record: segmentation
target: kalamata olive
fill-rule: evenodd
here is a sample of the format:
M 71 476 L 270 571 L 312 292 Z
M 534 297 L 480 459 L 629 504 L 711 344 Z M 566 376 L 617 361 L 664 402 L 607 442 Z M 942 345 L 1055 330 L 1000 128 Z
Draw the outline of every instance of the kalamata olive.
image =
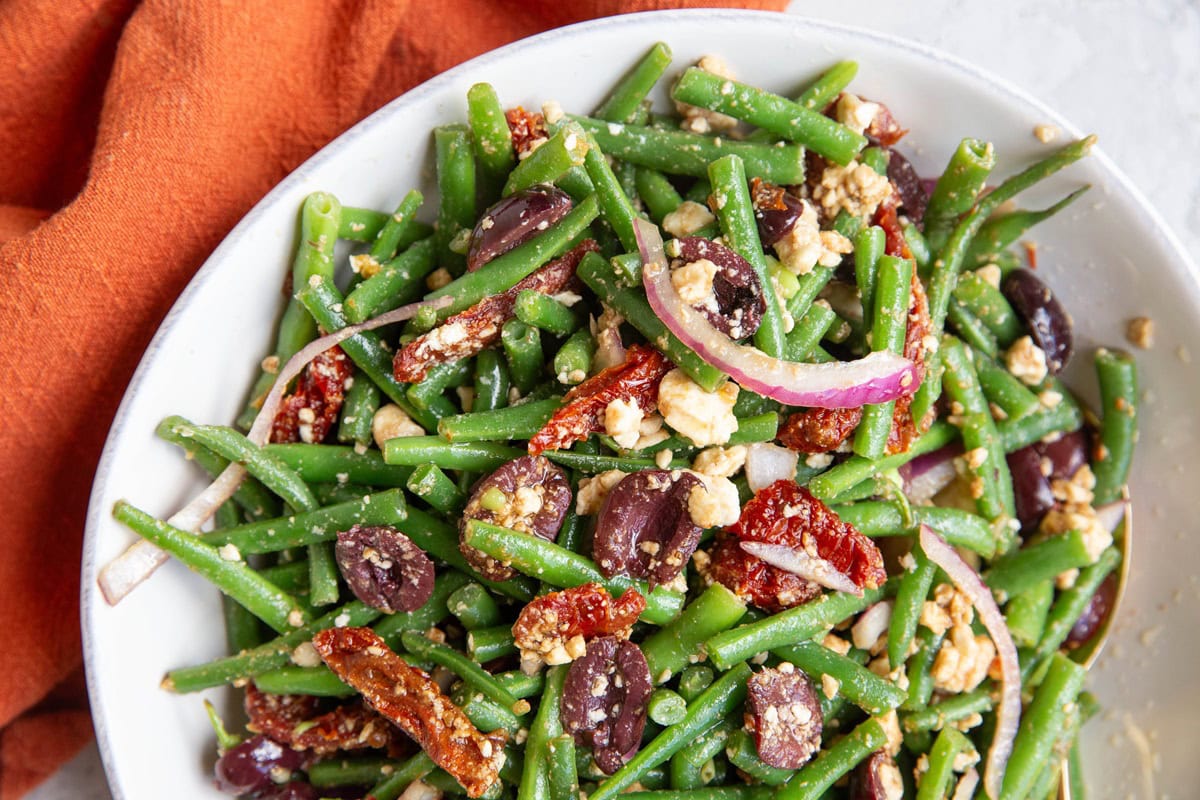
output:
M 1071 355 L 1073 346 L 1072 319 L 1051 291 L 1032 271 L 1019 269 L 1008 273 L 1002 285 L 1002 292 L 1025 323 L 1035 344 L 1045 352 L 1048 371 L 1055 375 L 1065 366 Z
M 887 170 L 887 176 L 895 188 L 900 199 L 900 211 L 915 224 L 921 225 L 927 207 L 929 195 L 922 180 L 909 160 L 896 149 L 889 149 L 890 157 Z
M 800 199 L 789 194 L 782 187 L 767 183 L 755 178 L 752 182 L 752 199 L 755 216 L 762 244 L 769 247 L 787 235 L 803 212 L 803 204 Z
M 702 482 L 692 473 L 659 470 L 644 470 L 626 476 L 609 492 L 599 512 L 594 537 L 593 556 L 605 577 L 626 574 L 648 579 L 652 588 L 657 584 L 670 582 L 682 571 L 698 545 L 703 530 L 692 520 L 689 510 L 689 497 L 695 487 L 702 486 Z
M 573 735 L 579 744 L 591 747 L 596 763 L 605 774 L 613 774 L 637 752 L 645 725 L 647 704 L 652 686 L 646 659 L 638 646 L 626 640 L 609 636 L 591 640 L 587 643 L 585 655 L 573 661 L 566 676 L 562 692 L 561 711 L 565 730 Z
M 571 210 L 573 203 L 571 197 L 553 185 L 538 185 L 527 189 L 518 191 L 494 204 L 482 215 L 472 232 L 467 257 L 467 270 L 472 271 L 539 234 L 562 218 Z
M 1049 480 L 1070 480 L 1087 461 L 1088 437 L 1083 428 L 1063 435 L 1051 442 L 1037 442 L 1033 446 L 1042 458 L 1048 460 L 1050 467 Z
M 261 794 L 273 789 L 279 784 L 289 780 L 292 773 L 303 768 L 306 759 L 304 755 L 263 735 L 256 735 L 227 750 L 217 761 L 214 768 L 216 787 L 221 791 L 232 795 Z
M 465 508 L 459 531 L 465 534 L 467 521 L 474 519 L 538 536 L 549 541 L 555 541 L 572 498 L 569 481 L 562 470 L 542 456 L 523 456 L 507 463 L 477 483 Z M 460 541 L 460 550 L 471 565 L 491 580 L 507 580 L 515 575 L 515 571 Z
M 747 261 L 729 248 L 701 237 L 687 237 L 671 241 L 669 253 L 672 257 L 672 281 L 684 301 L 703 314 L 715 328 L 735 339 L 747 338 L 759 328 L 765 308 L 763 290 L 757 275 Z
M 849 800 L 902 800 L 904 788 L 902 774 L 892 757 L 884 750 L 878 750 L 873 753 L 851 773 L 849 792 Z
M 1119 573 L 1113 572 L 1102 582 L 1065 640 L 1065 645 L 1068 650 L 1075 649 L 1088 643 L 1099 631 L 1111 612 L 1115 603 L 1119 580 Z
M 747 683 L 745 724 L 754 734 L 759 757 L 767 764 L 784 769 L 796 769 L 808 762 L 820 747 L 823 720 L 820 703 L 815 689 L 807 677 L 785 661 L 777 667 L 764 669 L 751 676 Z
M 1054 507 L 1055 501 L 1049 478 L 1042 472 L 1042 457 L 1036 445 L 1031 445 L 1008 454 L 1006 459 L 1012 479 L 1016 512 L 1023 531 L 1035 529 L 1045 514 Z
M 335 554 L 341 572 L 355 596 L 364 603 L 387 613 L 415 611 L 427 602 L 434 588 L 434 565 L 427 555 L 406 535 L 388 526 L 368 526 L 356 525 L 346 531 L 338 533 Z

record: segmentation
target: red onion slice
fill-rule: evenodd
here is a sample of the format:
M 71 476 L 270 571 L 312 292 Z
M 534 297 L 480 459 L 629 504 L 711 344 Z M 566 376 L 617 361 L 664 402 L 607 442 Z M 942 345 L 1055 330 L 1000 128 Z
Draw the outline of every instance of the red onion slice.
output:
M 984 776 L 984 786 L 989 797 L 999 797 L 1006 767 L 1020 723 L 1021 709 L 1021 682 L 1018 655 L 1004 618 L 991 592 L 974 569 L 968 565 L 948 543 L 928 526 L 922 525 L 920 529 L 919 542 L 926 555 L 946 573 L 959 591 L 966 595 L 979 615 L 980 620 L 995 644 L 1001 667 L 1001 695 L 996 711 L 996 723 L 993 741 L 987 755 Z
M 859 618 L 851 628 L 852 641 L 855 647 L 868 651 L 889 628 L 893 610 L 893 600 L 884 600 L 874 604 L 861 614 Z
M 958 781 L 953 795 L 951 800 L 970 800 L 974 797 L 977 786 L 979 782 L 979 774 L 975 768 L 971 766 L 962 776 Z
M 887 351 L 876 352 L 856 361 L 804 364 L 774 358 L 753 347 L 738 344 L 714 328 L 703 315 L 682 302 L 671 281 L 660 235 L 656 226 L 643 220 L 635 220 L 635 229 L 643 262 L 643 282 L 649 302 L 656 314 L 674 335 L 708 362 L 725 372 L 740 385 L 762 395 L 789 405 L 829 408 L 856 407 L 893 400 L 916 390 L 915 368 L 911 361 Z
M 912 502 L 921 503 L 931 499 L 958 476 L 954 461 L 955 457 L 962 454 L 961 442 L 954 442 L 930 453 L 925 454 L 900 467 L 899 471 L 904 481 L 906 495 Z
M 1122 499 L 1095 508 L 1097 518 L 1107 531 L 1115 533 L 1117 529 L 1124 521 L 1128 503 Z
M 864 593 L 849 577 L 834 568 L 825 560 L 811 556 L 807 552 L 785 545 L 754 541 L 742 541 L 738 544 L 747 553 L 760 559 L 770 565 L 797 575 L 827 588 L 860 596 Z
M 359 324 L 348 326 L 311 342 L 290 358 L 279 372 L 260 409 L 246 438 L 258 447 L 265 444 L 288 384 L 318 355 L 359 333 L 412 318 L 423 307 L 443 308 L 454 300 L 450 296 L 399 307 Z M 116 605 L 169 558 L 167 554 L 146 540 L 139 539 L 99 572 L 98 585 L 107 603 Z M 166 521 L 179 529 L 195 532 L 233 495 L 246 474 L 244 467 L 232 462 L 207 488 Z
M 792 480 L 796 475 L 799 453 L 790 449 L 763 442 L 748 445 L 744 470 L 749 488 L 755 492 L 781 479 Z

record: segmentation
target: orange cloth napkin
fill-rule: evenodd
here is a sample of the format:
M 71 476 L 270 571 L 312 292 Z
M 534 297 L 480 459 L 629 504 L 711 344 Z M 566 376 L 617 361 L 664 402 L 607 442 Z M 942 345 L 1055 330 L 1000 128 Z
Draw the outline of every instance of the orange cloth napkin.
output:
M 0 4 L 0 323 L 0 727 L 0 800 L 19 798 L 77 752 L 92 735 L 81 679 L 77 611 L 79 556 L 88 493 L 102 444 L 125 385 L 158 323 L 208 253 L 263 194 L 323 144 L 403 91 L 468 58 L 535 32 L 593 17 L 654 8 L 726 5 L 782 10 L 786 0 L 362 0 L 291 0 L 284 4 L 255 0 L 7 0 Z

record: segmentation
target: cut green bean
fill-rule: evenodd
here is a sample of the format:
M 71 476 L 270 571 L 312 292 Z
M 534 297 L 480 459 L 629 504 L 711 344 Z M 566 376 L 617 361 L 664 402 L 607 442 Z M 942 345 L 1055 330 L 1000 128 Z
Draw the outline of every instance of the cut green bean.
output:
M 670 726 L 682 721 L 686 713 L 687 703 L 681 695 L 669 689 L 663 688 L 658 688 L 651 693 L 647 705 L 647 713 L 650 720 L 662 726 Z
M 159 438 L 183 448 L 186 454 L 206 471 L 212 478 L 216 478 L 229 465 L 229 460 L 196 442 L 192 437 L 183 435 L 183 430 L 165 420 L 155 428 L 155 433 Z M 268 518 L 279 515 L 280 502 L 253 476 L 247 476 L 239 485 L 232 498 L 245 512 L 248 518 L 252 520 Z
M 912 278 L 912 261 L 885 255 L 878 257 L 875 269 L 877 274 L 873 294 L 875 304 L 872 316 L 871 335 L 871 348 L 873 352 L 891 352 L 899 355 L 903 354 L 908 321 Z M 854 452 L 861 457 L 878 459 L 884 456 L 892 428 L 895 400 L 883 403 L 864 406 L 861 421 L 856 431 L 853 446 Z
M 437 436 L 416 436 L 389 439 L 384 444 L 383 454 L 385 462 L 395 465 L 414 466 L 431 464 L 444 469 L 454 469 L 481 472 L 491 472 L 503 464 L 520 456 L 522 452 L 513 448 L 488 442 L 459 442 L 451 443 Z
M 1042 408 L 1042 404 L 1037 395 L 1005 368 L 984 354 L 977 350 L 972 353 L 972 358 L 985 399 L 1002 411 L 1005 419 L 1017 419 L 1036 412 Z
M 899 706 L 906 698 L 905 692 L 890 681 L 877 675 L 847 656 L 843 656 L 816 642 L 804 641 L 795 644 L 772 648 L 772 653 L 791 663 L 817 681 L 825 674 L 839 682 L 838 693 L 870 714 L 881 714 Z
M 423 227 L 415 218 L 424 201 L 423 195 L 418 190 L 411 190 L 405 196 L 380 230 L 371 247 L 368 255 L 369 261 L 359 260 L 359 264 L 370 263 L 373 268 L 378 268 L 391 260 L 422 237 Z M 361 266 L 357 271 L 361 273 Z
M 995 155 L 991 143 L 971 138 L 964 138 L 952 155 L 946 168 L 936 182 L 924 215 L 924 234 L 932 250 L 936 252 L 942 248 L 959 217 L 972 209 L 995 164 Z
M 500 624 L 489 627 L 477 628 L 469 631 L 467 638 L 467 651 L 477 663 L 486 663 L 499 658 L 517 653 L 518 649 L 515 644 L 510 625 Z
M 920 711 L 905 714 L 903 718 L 903 730 L 912 733 L 926 731 L 939 730 L 947 725 L 961 721 L 975 714 L 987 713 L 993 706 L 993 686 L 988 682 L 972 691 L 950 696 Z
M 1023 334 L 1023 326 L 1009 302 L 997 286 L 994 286 L 975 272 L 964 272 L 959 277 L 952 294 L 967 310 L 983 324 L 995 339 L 999 347 L 1006 348 Z
M 459 621 L 466 630 L 470 631 L 499 624 L 501 617 L 501 612 L 496 602 L 483 586 L 478 583 L 471 582 L 452 593 L 447 600 L 448 609 Z
M 958 437 L 956 428 L 941 420 L 935 422 L 926 433 L 914 442 L 908 451 L 875 460 L 854 456 L 812 479 L 808 485 L 809 490 L 820 499 L 829 500 L 873 476 L 897 468 L 919 456 L 941 448 Z
M 902 224 L 903 237 L 923 278 L 925 276 L 932 259 L 932 254 L 928 243 L 924 236 L 914 223 Z
M 589 148 L 588 138 L 579 127 L 568 123 L 563 125 L 545 142 L 520 162 L 509 174 L 502 193 L 505 197 L 538 184 L 554 183 L 571 168 L 582 166 Z
M 680 674 L 678 689 L 679 693 L 686 702 L 690 702 L 697 697 L 710 686 L 715 678 L 715 673 L 710 667 L 698 664 L 686 667 Z
M 814 352 L 819 348 L 819 344 L 837 319 L 837 315 L 825 304 L 814 303 L 810 305 L 785 338 L 785 358 L 790 361 L 805 362 L 810 361 Z
M 312 511 L 269 520 L 264 520 L 206 534 L 203 541 L 217 547 L 230 545 L 243 555 L 277 552 L 291 548 L 334 540 L 339 531 L 345 531 L 356 525 L 374 526 L 383 525 L 400 527 L 407 517 L 407 506 L 402 491 L 397 489 L 364 496 L 360 499 L 316 509 Z
M 468 357 L 456 361 L 439 363 L 430 367 L 421 381 L 410 386 L 406 392 L 411 403 L 419 409 L 426 410 L 433 408 L 446 390 L 466 384 L 472 378 L 472 369 Z
M 662 468 L 654 458 L 638 458 L 596 455 L 566 450 L 553 450 L 542 453 L 546 458 L 560 465 L 591 474 L 617 469 L 626 472 L 633 472 L 643 469 Z M 667 469 L 684 469 L 688 467 L 688 460 L 674 457 L 667 465 Z
M 734 730 L 730 735 L 726 744 L 725 752 L 732 765 L 755 780 L 769 786 L 780 786 L 792 776 L 794 770 L 773 767 L 760 760 L 753 735 L 744 730 Z
M 467 116 L 472 136 L 475 158 L 488 182 L 500 187 L 517 162 L 510 129 L 504 109 L 492 84 L 480 82 L 473 85 L 467 90 Z
M 408 786 L 432 772 L 436 767 L 429 755 L 422 751 L 412 756 L 400 767 L 374 785 L 367 795 L 374 800 L 396 800 Z
M 286 666 L 255 675 L 254 681 L 255 687 L 261 691 L 273 694 L 299 694 L 323 697 L 347 697 L 355 695 L 357 690 L 342 681 L 330 670 L 320 667 L 315 668 L 294 666 Z
M 1081 569 L 1074 585 L 1060 593 L 1047 616 L 1044 635 L 1035 652 L 1034 662 L 1043 662 L 1059 649 L 1065 641 L 1071 630 L 1087 608 L 1092 598 L 1105 578 L 1120 564 L 1121 554 L 1116 548 L 1110 547 L 1102 553 L 1096 563 Z
M 992 358 L 996 358 L 999 354 L 999 346 L 994 336 L 980 320 L 971 313 L 957 298 L 951 297 L 948 304 L 946 318 L 959 338 L 975 351 L 980 352 Z
M 607 98 L 594 112 L 595 117 L 616 122 L 632 122 L 650 91 L 670 65 L 672 54 L 670 47 L 662 42 L 657 42 L 615 86 Z
M 481 352 L 475 358 L 474 404 L 471 412 L 476 414 L 502 408 L 508 404 L 508 393 L 511 382 L 506 363 L 497 350 L 489 349 Z M 443 422 L 446 417 L 439 421 L 439 433 Z
M 931 588 L 938 567 L 926 556 L 919 543 L 915 543 L 911 555 L 914 562 L 913 567 L 902 576 L 898 588 L 888 633 L 887 651 L 890 665 L 895 668 L 904 663 L 915 635 L 924 604 Z
M 660 172 L 644 167 L 637 167 L 635 177 L 638 196 L 642 201 L 654 222 L 661 224 L 663 217 L 672 212 L 682 203 L 683 199 L 667 177 Z
M 381 395 L 377 387 L 364 376 L 359 376 L 345 393 L 345 400 L 339 418 L 337 434 L 338 441 L 347 444 L 357 444 L 364 448 L 372 442 L 372 427 L 374 416 L 381 403 Z
M 373 275 L 367 277 L 350 292 L 343 303 L 343 312 L 350 323 L 359 323 L 413 301 L 425 293 L 425 279 L 436 266 L 436 251 L 434 238 L 430 237 L 416 242 L 392 260 L 383 263 Z
M 441 469 L 431 464 L 424 464 L 415 468 L 407 486 L 408 490 L 437 510 L 452 517 L 459 516 L 468 498 Z
M 1010 634 L 1017 647 L 1023 649 L 1035 647 L 1044 635 L 1047 617 L 1054 599 L 1054 586 L 1052 581 L 1047 579 L 1019 592 L 1011 594 L 1005 610 L 1005 615 Z
M 518 320 L 556 336 L 567 336 L 579 327 L 581 319 L 573 310 L 552 297 L 533 290 L 526 289 L 519 292 L 514 307 L 514 312 Z
M 561 665 L 550 669 L 546 681 L 545 692 L 540 702 L 534 722 L 530 728 L 525 747 L 524 765 L 517 794 L 517 800 L 541 800 L 548 798 L 551 780 L 549 774 L 549 743 L 563 732 L 559 708 L 563 684 L 566 678 L 567 666 Z
M 476 216 L 476 168 L 468 131 L 465 125 L 453 124 L 434 128 L 435 157 L 437 180 L 440 202 L 435 235 L 439 261 L 456 274 L 466 267 L 463 253 L 455 251 L 453 245 L 456 238 L 464 235 L 472 229 Z
M 1004 420 L 997 427 L 1005 453 L 1010 453 L 1049 437 L 1078 430 L 1083 424 L 1083 414 L 1077 403 L 1064 394 L 1062 402 L 1052 408 L 1045 408 L 1020 418 Z
M 1063 727 L 1068 708 L 1073 706 L 1086 674 L 1086 669 L 1062 655 L 1051 656 L 1049 669 L 1024 714 L 1006 767 L 1000 800 L 1021 800 L 1029 796 L 1030 789 L 1050 757 L 1052 749 Z
M 887 735 L 878 720 L 872 718 L 862 723 L 849 734 L 818 754 L 816 758 L 798 772 L 775 793 L 776 800 L 819 800 L 830 787 L 873 752 L 883 746 L 887 740 Z
M 1080 531 L 1073 530 L 1061 535 L 1052 536 L 1014 551 L 995 561 L 983 576 L 985 581 L 994 592 L 1002 596 L 1012 596 L 1031 589 L 1043 581 L 1049 580 L 1066 571 L 1088 565 L 1092 561 Z
M 960 753 L 969 752 L 974 749 L 970 741 L 959 731 L 952 727 L 945 727 L 940 732 L 929 755 L 928 768 L 919 778 L 917 800 L 942 800 L 948 789 L 954 773 L 954 762 Z
M 1089 189 L 1090 185 L 1084 185 L 1047 208 L 1040 210 L 1017 210 L 988 219 L 973 238 L 966 256 L 966 264 L 981 266 L 989 262 L 993 256 L 1017 241 L 1029 228 L 1051 217 L 1068 206 Z
M 856 285 L 858 286 L 862 308 L 872 319 L 876 316 L 875 289 L 878 272 L 878 260 L 884 255 L 886 238 L 883 229 L 877 226 L 870 226 L 862 229 L 855 238 L 853 252 Z
M 944 633 L 939 635 L 927 628 L 918 628 L 916 637 L 917 649 L 909 658 L 906 673 L 909 683 L 907 700 L 901 706 L 906 710 L 918 710 L 927 707 L 933 692 L 934 684 L 932 674 L 932 666 L 944 638 Z
M 973 513 L 950 507 L 924 506 L 911 506 L 912 522 L 927 525 L 935 530 L 952 545 L 965 548 L 991 559 L 996 547 L 995 535 L 985 520 Z M 895 503 L 883 501 L 868 501 L 834 506 L 833 510 L 845 521 L 869 537 L 885 537 L 909 535 L 913 533 L 913 528 L 906 524 L 902 511 Z
M 810 110 L 821 112 L 842 93 L 857 74 L 858 66 L 856 62 L 847 60 L 835 64 L 819 76 L 795 99 L 796 103 Z M 761 129 L 754 132 L 747 138 L 751 141 L 771 141 L 775 136 L 768 130 Z
M 563 344 L 555 355 L 552 366 L 554 374 L 559 383 L 567 385 L 577 385 L 586 379 L 596 348 L 596 341 L 588 329 L 581 329 L 572 334 Z
M 513 384 L 523 393 L 528 393 L 541 379 L 545 363 L 538 329 L 514 318 L 504 324 L 501 334 L 501 341 L 507 360 Z
M 515 697 L 490 674 L 464 654 L 447 645 L 433 642 L 419 632 L 409 631 L 401 634 L 401 643 L 407 652 L 440 665 L 453 672 L 468 685 L 517 714 L 523 714 L 529 710 L 530 704 Z
M 372 242 L 386 223 L 389 217 L 387 213 L 371 209 L 347 206 L 342 206 L 339 221 L 338 238 L 363 243 Z
M 745 615 L 746 602 L 720 583 L 713 583 L 698 597 L 686 606 L 678 618 L 647 637 L 641 644 L 652 680 L 656 683 L 663 683 L 690 663 L 692 659 L 701 653 L 705 642 L 713 636 L 732 627 Z
M 411 468 L 391 466 L 385 463 L 380 453 L 372 449 L 359 453 L 354 447 L 348 446 L 297 443 L 268 445 L 263 448 L 264 452 L 277 459 L 295 472 L 307 483 L 346 483 L 364 486 L 399 487 L 405 486 L 412 472 Z
M 1118 500 L 1127 482 L 1137 431 L 1138 386 L 1136 364 L 1130 355 L 1121 351 L 1112 351 L 1101 348 L 1095 354 L 1095 366 L 1100 388 L 1100 406 L 1101 414 L 1099 455 L 1093 458 L 1091 466 L 1095 476 L 1094 502 L 1098 505 Z
M 631 253 L 639 252 L 633 222 L 637 215 L 630 200 L 598 145 L 592 139 L 584 160 L 585 169 L 594 187 L 602 218 L 609 224 L 617 236 L 625 252 Z
M 476 579 L 485 586 L 505 596 L 527 603 L 535 596 L 535 583 L 523 577 L 502 581 L 495 581 L 483 578 L 467 563 L 458 546 L 458 532 L 455 525 L 446 522 L 417 508 L 409 507 L 408 517 L 403 526 L 403 531 L 423 550 L 433 557 Z
M 445 418 L 439 422 L 439 435 L 451 442 L 506 441 L 514 439 L 527 440 L 539 431 L 562 404 L 561 398 L 555 397 L 542 400 L 533 400 L 493 411 L 481 411 Z

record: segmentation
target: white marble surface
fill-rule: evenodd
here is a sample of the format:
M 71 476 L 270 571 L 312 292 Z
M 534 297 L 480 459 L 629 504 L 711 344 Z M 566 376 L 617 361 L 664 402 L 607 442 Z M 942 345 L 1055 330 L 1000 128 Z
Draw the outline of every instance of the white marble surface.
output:
M 790 12 L 874 29 L 912 39 L 969 60 L 1047 102 L 1083 129 L 1099 133 L 1101 146 L 1132 179 L 1192 253 L 1200 253 L 1200 107 L 1196 103 L 1196 87 L 1200 86 L 1200 5 L 1193 0 L 1008 0 L 1004 3 L 922 0 L 918 3 L 897 3 L 884 0 L 841 0 L 837 4 L 797 1 Z M 94 743 L 32 794 L 28 800 L 109 799 Z

